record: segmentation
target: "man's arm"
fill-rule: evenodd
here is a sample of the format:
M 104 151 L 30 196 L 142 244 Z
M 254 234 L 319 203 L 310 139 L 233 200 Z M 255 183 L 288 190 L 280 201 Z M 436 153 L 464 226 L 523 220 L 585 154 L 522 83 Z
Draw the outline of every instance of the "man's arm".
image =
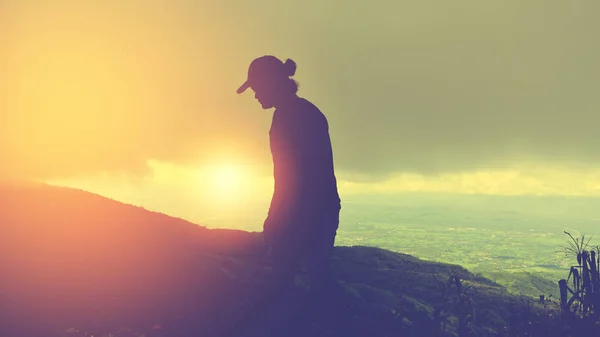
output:
M 299 150 L 297 137 L 299 134 L 296 129 L 300 126 L 287 116 L 280 115 L 273 122 L 272 132 L 270 142 L 273 159 L 274 190 L 268 212 L 267 218 L 264 223 L 263 230 L 267 241 L 272 243 L 278 229 L 286 225 L 286 223 L 298 216 L 298 206 L 300 202 L 300 174 Z
M 321 188 L 323 172 L 321 172 L 323 164 L 326 159 L 326 148 L 328 136 L 327 124 L 323 115 L 319 113 L 311 114 L 305 115 L 291 133 L 291 141 L 293 142 L 295 167 L 297 168 L 297 212 L 304 213 L 310 213 L 316 210 L 320 205 L 320 197 L 319 188 Z

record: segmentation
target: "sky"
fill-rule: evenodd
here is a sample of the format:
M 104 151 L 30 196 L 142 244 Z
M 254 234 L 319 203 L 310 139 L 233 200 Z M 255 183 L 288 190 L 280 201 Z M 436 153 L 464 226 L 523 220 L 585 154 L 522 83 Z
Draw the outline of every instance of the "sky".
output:
M 596 18 L 600 4 L 592 0 L 507 0 L 503 1 L 445 0 L 351 2 L 334 0 L 306 0 L 300 3 L 271 0 L 176 0 L 68 1 L 0 0 L 0 177 L 31 178 L 98 191 L 118 199 L 143 201 L 163 198 L 162 208 L 168 212 L 167 199 L 222 200 L 267 198 L 272 184 L 268 133 L 272 111 L 262 111 L 251 93 L 236 95 L 236 88 L 244 81 L 250 60 L 265 54 L 294 59 L 298 66 L 295 78 L 300 84 L 299 95 L 316 103 L 328 119 L 341 193 L 416 191 L 501 194 L 551 194 L 600 195 L 600 143 L 596 130 L 600 121 L 598 94 L 600 47 L 594 42 L 600 30 L 600 22 Z

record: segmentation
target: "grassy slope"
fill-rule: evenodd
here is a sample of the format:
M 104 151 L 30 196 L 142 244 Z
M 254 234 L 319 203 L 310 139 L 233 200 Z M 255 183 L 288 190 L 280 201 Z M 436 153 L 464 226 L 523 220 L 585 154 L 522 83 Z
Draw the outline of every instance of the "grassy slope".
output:
M 537 274 L 528 272 L 483 272 L 483 276 L 492 280 L 501 285 L 505 286 L 508 291 L 514 294 L 521 294 L 534 297 L 542 295 L 548 297 L 559 298 L 558 280 L 561 278 L 565 278 L 569 274 L 564 272 L 564 275 L 559 275 L 555 278 L 545 275 L 541 276 Z
M 9 319 L 0 321 L 0 329 L 18 335 L 39 333 L 47 336 L 74 326 L 81 330 L 106 332 L 126 326 L 147 332 L 154 324 L 161 323 L 163 336 L 192 335 L 201 330 L 207 335 L 224 336 L 233 332 L 220 330 L 235 321 L 246 322 L 250 336 L 263 328 L 259 316 L 243 321 L 248 312 L 261 312 L 259 293 L 267 286 L 261 282 L 266 268 L 258 254 L 261 240 L 257 233 L 207 229 L 188 222 L 113 201 L 83 191 L 35 185 L 25 186 L 3 185 L 0 192 L 0 229 L 4 235 L 0 236 L 0 267 L 6 276 L 0 280 L 0 314 Z M 313 315 L 302 316 L 295 331 L 324 336 L 342 335 L 351 336 L 421 335 L 432 327 L 431 314 L 447 301 L 433 276 L 445 281 L 451 273 L 460 276 L 464 284 L 474 286 L 471 295 L 476 304 L 478 323 L 489 328 L 501 324 L 511 311 L 509 303 L 515 299 L 506 289 L 486 279 L 475 276 L 460 266 L 422 261 L 411 256 L 368 247 L 337 247 L 332 264 L 345 293 L 331 301 L 317 299 L 304 307 L 304 311 Z M 297 299 L 303 299 L 298 289 Z

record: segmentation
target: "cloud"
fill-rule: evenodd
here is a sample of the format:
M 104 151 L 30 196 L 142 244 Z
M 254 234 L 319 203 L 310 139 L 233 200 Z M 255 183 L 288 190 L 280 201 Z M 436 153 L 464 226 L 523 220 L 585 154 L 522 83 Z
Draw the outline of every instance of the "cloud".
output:
M 573 196 L 600 196 L 600 170 L 596 169 L 567 170 L 558 168 L 546 168 L 521 166 L 517 168 L 500 170 L 475 171 L 467 173 L 447 173 L 431 176 L 420 174 L 409 174 L 405 173 L 397 174 L 384 182 L 364 183 L 342 180 L 339 185 L 340 189 L 344 195 L 379 193 L 400 193 L 409 192 L 473 194 L 514 196 L 521 195 L 539 195 L 550 196 L 554 195 Z
M 269 174 L 268 131 L 271 113 L 261 111 L 250 95 L 237 96 L 234 91 L 243 80 L 251 58 L 270 53 L 297 61 L 301 94 L 316 103 L 329 118 L 338 171 L 355 181 L 384 181 L 399 172 L 429 176 L 470 172 L 508 170 L 519 164 L 560 167 L 570 170 L 599 166 L 600 146 L 596 129 L 599 121 L 600 102 L 595 99 L 598 86 L 600 49 L 593 41 L 600 25 L 595 17 L 600 5 L 589 1 L 519 1 L 485 2 L 472 0 L 403 2 L 376 1 L 360 3 L 309 1 L 294 4 L 272 0 L 255 2 L 240 1 L 202 2 L 175 0 L 168 2 L 121 2 L 97 4 L 69 1 L 44 2 L 30 1 L 3 3 L 0 26 L 6 37 L 0 55 L 0 62 L 7 66 L 0 87 L 0 141 L 0 174 L 51 178 L 120 170 L 137 176 L 148 174 L 148 159 L 187 165 L 231 161 L 262 167 Z

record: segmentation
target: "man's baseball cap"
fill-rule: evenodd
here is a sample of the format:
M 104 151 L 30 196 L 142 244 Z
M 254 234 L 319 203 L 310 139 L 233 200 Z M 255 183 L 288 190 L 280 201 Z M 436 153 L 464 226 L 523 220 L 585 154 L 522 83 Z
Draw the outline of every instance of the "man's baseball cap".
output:
M 241 94 L 253 85 L 259 81 L 263 81 L 268 78 L 271 77 L 287 76 L 284 64 L 281 60 L 274 56 L 270 55 L 264 55 L 252 61 L 249 67 L 247 80 L 238 88 L 237 93 Z

